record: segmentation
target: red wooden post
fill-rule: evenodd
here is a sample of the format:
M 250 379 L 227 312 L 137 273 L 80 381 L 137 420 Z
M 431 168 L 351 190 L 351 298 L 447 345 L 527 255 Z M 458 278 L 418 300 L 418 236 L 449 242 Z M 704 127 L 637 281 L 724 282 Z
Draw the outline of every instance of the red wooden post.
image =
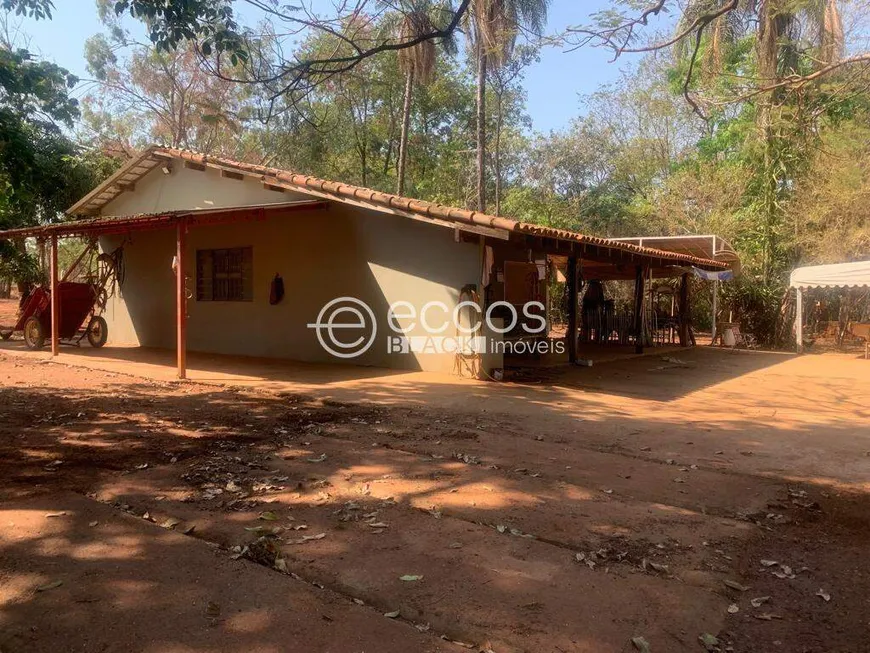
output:
M 58 280 L 58 251 L 57 236 L 53 234 L 51 238 L 50 279 L 51 305 L 51 350 L 52 356 L 58 356 L 59 352 L 60 301 L 59 285 Z
M 691 316 L 689 302 L 690 302 L 689 289 L 689 273 L 684 273 L 681 278 L 680 293 L 679 338 L 680 347 L 689 347 L 691 335 Z
M 570 255 L 567 260 L 566 277 L 568 300 L 567 329 L 566 336 L 569 363 L 573 364 L 577 362 L 578 319 L 577 318 L 578 305 L 577 258 L 575 255 Z
M 186 269 L 186 240 L 187 224 L 182 220 L 177 223 L 176 283 L 177 317 L 177 375 L 179 379 L 186 379 L 186 327 L 187 317 L 185 273 Z
M 635 290 L 634 315 L 635 347 L 636 354 L 642 354 L 644 349 L 645 340 L 644 327 L 644 306 L 645 284 L 645 271 L 642 265 L 636 266 Z

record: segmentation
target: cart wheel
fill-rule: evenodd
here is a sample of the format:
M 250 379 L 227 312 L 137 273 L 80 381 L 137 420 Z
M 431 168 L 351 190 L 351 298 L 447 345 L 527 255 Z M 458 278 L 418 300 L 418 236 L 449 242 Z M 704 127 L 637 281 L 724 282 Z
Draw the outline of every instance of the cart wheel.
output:
M 99 316 L 95 316 L 90 321 L 87 328 L 87 338 L 92 347 L 97 348 L 103 347 L 107 343 L 108 332 L 106 320 Z
M 29 317 L 25 323 L 23 331 L 25 344 L 29 348 L 33 350 L 41 349 L 44 345 L 45 341 L 45 334 L 40 320 L 36 317 Z

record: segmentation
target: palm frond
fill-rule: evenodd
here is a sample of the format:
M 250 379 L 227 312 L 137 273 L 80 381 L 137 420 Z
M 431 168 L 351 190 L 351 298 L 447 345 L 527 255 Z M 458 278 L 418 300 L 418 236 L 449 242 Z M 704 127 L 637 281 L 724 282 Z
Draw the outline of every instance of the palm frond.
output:
M 432 39 L 420 42 L 413 46 L 399 50 L 398 55 L 399 66 L 403 73 L 410 74 L 416 83 L 427 84 L 434 74 L 436 57 L 436 45 Z M 427 11 L 415 10 L 405 14 L 399 26 L 399 41 L 410 41 L 423 35 L 431 33 L 435 28 Z
M 472 0 L 469 13 L 470 33 L 473 42 L 482 46 L 486 54 L 489 66 L 493 68 L 499 68 L 510 58 L 521 28 L 537 34 L 542 32 L 545 27 L 550 0 Z

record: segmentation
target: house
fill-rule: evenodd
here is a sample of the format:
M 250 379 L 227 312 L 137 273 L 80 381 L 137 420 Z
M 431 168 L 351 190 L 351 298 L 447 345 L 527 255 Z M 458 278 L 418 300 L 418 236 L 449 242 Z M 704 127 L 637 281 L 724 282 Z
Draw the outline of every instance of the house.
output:
M 455 372 L 459 353 L 443 342 L 460 336 L 525 341 L 514 333 L 546 321 L 548 271 L 556 260 L 567 274 L 569 293 L 569 333 L 577 335 L 577 281 L 584 273 L 600 279 L 633 279 L 638 283 L 638 304 L 642 309 L 644 281 L 654 276 L 674 276 L 692 268 L 716 272 L 728 267 L 720 261 L 496 217 L 280 170 L 169 148 L 151 147 L 129 162 L 67 211 L 72 221 L 42 227 L 0 232 L 0 238 L 32 236 L 53 241 L 69 235 L 97 239 L 102 252 L 117 252 L 123 275 L 105 309 L 110 344 L 178 349 L 179 376 L 184 376 L 186 350 L 320 362 L 342 361 L 389 368 Z M 568 357 L 576 357 L 576 336 L 564 341 Z

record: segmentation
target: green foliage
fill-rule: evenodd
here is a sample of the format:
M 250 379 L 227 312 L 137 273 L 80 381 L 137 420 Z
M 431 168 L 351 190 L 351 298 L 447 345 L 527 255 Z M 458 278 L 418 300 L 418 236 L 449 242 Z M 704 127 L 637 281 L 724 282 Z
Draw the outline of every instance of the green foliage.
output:
M 4 11 L 12 12 L 20 16 L 28 16 L 37 19 L 50 19 L 52 16 L 51 12 L 54 8 L 52 0 L 1 0 L 0 6 Z
M 129 152 L 154 143 L 240 158 L 246 150 L 237 136 L 253 119 L 253 108 L 246 100 L 252 96 L 248 88 L 220 79 L 204 69 L 191 43 L 186 41 L 176 49 L 164 52 L 149 44 L 138 44 L 111 13 L 103 13 L 108 33 L 96 35 L 84 42 L 88 70 L 100 84 L 83 99 L 83 137 Z
M 186 41 L 196 41 L 206 56 L 214 52 L 226 52 L 230 54 L 234 65 L 247 58 L 248 54 L 234 16 L 231 0 L 115 0 L 112 7 L 117 15 L 127 13 L 147 24 L 150 39 L 160 51 L 174 50 Z
M 0 240 L 0 279 L 10 279 L 23 284 L 35 284 L 41 280 L 42 274 L 37 261 L 33 255 L 19 249 L 12 242 Z
M 78 149 L 62 132 L 61 125 L 71 126 L 78 115 L 78 103 L 67 94 L 77 79 L 55 64 L 37 61 L 25 50 L 0 49 L 0 141 L 5 145 L 0 150 L 0 225 L 8 227 L 53 220 L 86 189 L 94 182 L 94 176 L 79 155 Z
M 96 184 L 110 171 L 112 164 L 99 154 L 83 152 L 64 132 L 64 128 L 71 128 L 79 115 L 78 102 L 69 96 L 69 90 L 78 82 L 77 78 L 55 64 L 38 60 L 26 50 L 1 47 L 0 52 L 0 188 L 0 228 L 12 228 L 56 221 L 62 216 L 62 212 Z M 0 275 L 23 282 L 34 281 L 35 265 L 22 247 L 5 244 L 0 255 Z M 41 18 L 50 16 L 51 2 L 16 2 L 6 1 L 2 7 Z

